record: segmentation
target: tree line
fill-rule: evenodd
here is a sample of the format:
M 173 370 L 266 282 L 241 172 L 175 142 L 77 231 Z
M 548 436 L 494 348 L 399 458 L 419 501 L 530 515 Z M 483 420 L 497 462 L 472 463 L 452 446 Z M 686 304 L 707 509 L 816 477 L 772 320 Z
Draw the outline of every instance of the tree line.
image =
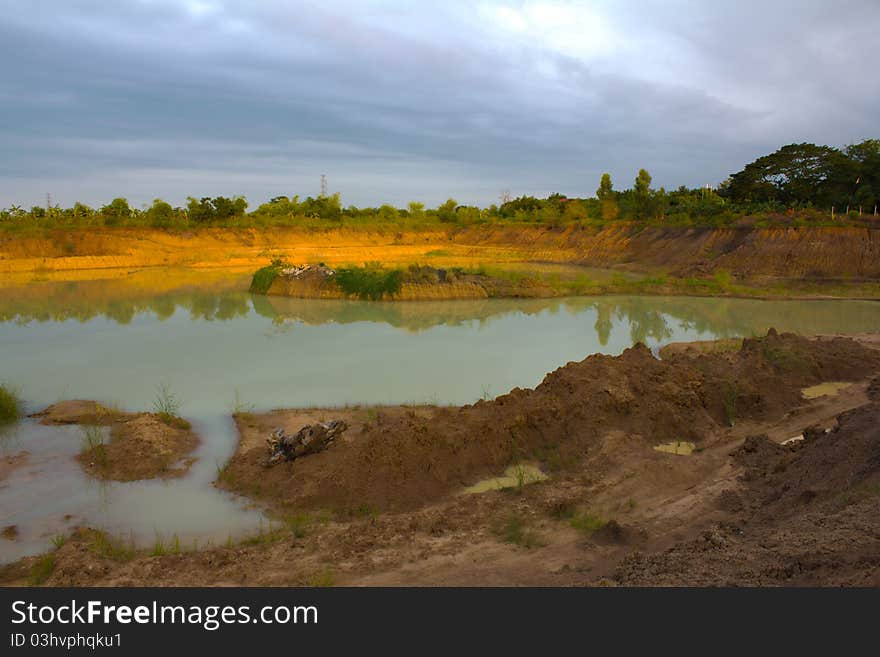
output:
M 249 212 L 245 197 L 189 197 L 185 206 L 175 207 L 160 198 L 144 208 L 133 208 L 125 198 L 117 198 L 97 209 L 78 202 L 68 209 L 59 206 L 23 208 L 15 205 L 0 211 L 0 226 L 35 224 L 43 226 L 151 226 L 161 228 L 200 226 L 293 225 L 306 222 L 331 223 L 437 223 L 465 225 L 500 222 L 527 222 L 553 226 L 576 222 L 609 222 L 621 220 L 667 224 L 726 225 L 748 216 L 759 222 L 794 213 L 809 220 L 824 221 L 836 213 L 852 219 L 865 215 L 875 216 L 880 199 L 880 139 L 871 139 L 839 149 L 807 143 L 789 144 L 750 163 L 715 188 L 653 189 L 651 174 L 640 168 L 630 187 L 616 191 L 608 172 L 602 175 L 594 195 L 577 199 L 555 193 L 545 198 L 523 196 L 484 208 L 460 204 L 452 198 L 432 209 L 415 200 L 402 209 L 387 204 L 372 208 L 343 207 L 339 193 L 314 197 L 277 196 Z

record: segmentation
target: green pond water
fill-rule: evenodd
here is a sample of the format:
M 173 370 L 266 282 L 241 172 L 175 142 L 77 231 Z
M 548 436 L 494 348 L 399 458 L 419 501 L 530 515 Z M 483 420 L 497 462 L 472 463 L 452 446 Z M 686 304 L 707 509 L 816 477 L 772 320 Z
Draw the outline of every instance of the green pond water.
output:
M 93 399 L 129 410 L 150 410 L 159 385 L 168 385 L 182 403 L 181 412 L 203 437 L 190 474 L 178 480 L 102 484 L 85 475 L 73 458 L 82 443 L 78 427 L 44 427 L 29 418 L 0 433 L 0 457 L 29 452 L 27 462 L 0 482 L 0 527 L 17 525 L 17 540 L 0 539 L 0 563 L 47 549 L 53 536 L 77 525 L 97 526 L 144 544 L 177 535 L 183 545 L 220 543 L 268 525 L 263 514 L 246 500 L 212 488 L 217 470 L 233 453 L 237 434 L 229 416 L 237 400 L 258 410 L 282 407 L 342 405 L 348 403 L 463 403 L 540 383 L 547 371 L 597 352 L 616 354 L 640 340 L 655 349 L 669 342 L 747 336 L 763 333 L 769 328 L 806 333 L 880 332 L 880 303 L 854 301 L 769 301 L 697 298 L 627 297 L 391 303 L 320 301 L 253 296 L 237 290 L 192 290 L 152 295 L 142 290 L 126 299 L 84 282 L 0 289 L 0 381 L 17 388 L 31 413 L 61 399 Z

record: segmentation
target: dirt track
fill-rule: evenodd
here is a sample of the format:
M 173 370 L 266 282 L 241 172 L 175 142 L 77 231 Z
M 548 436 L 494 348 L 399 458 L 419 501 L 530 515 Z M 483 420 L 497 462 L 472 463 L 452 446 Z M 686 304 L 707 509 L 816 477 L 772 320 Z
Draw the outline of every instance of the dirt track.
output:
M 552 372 L 536 390 L 519 391 L 460 409 L 411 408 L 286 411 L 236 418 L 243 437 L 239 451 L 219 482 L 256 498 L 276 510 L 278 525 L 242 544 L 158 556 L 108 554 L 93 532 L 82 529 L 54 554 L 55 564 L 47 585 L 283 585 L 298 584 L 405 585 L 786 584 L 880 584 L 880 353 L 849 340 L 827 338 L 816 341 L 772 335 L 745 341 L 741 350 L 707 353 L 683 348 L 660 362 L 638 346 L 618 358 L 595 356 Z M 325 452 L 269 468 L 260 465 L 266 427 L 291 429 L 322 418 L 347 417 L 352 429 Z M 544 482 L 474 495 L 461 495 L 464 487 L 520 461 L 537 462 L 550 477 Z M 25 583 L 36 560 L 32 557 L 0 570 L 0 582 Z M 828 380 L 853 382 L 832 396 L 804 399 L 802 388 Z M 691 457 L 662 453 L 652 447 L 670 440 L 692 440 L 697 447 Z M 721 383 L 736 381 L 737 411 L 731 428 Z M 784 447 L 778 444 L 809 428 L 807 440 Z

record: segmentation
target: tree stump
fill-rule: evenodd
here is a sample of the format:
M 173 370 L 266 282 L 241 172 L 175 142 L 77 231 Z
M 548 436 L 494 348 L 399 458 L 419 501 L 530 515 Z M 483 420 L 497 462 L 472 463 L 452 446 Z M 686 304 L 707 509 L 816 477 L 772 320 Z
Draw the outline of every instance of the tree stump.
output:
M 339 436 L 348 428 L 347 423 L 343 420 L 336 419 L 329 422 L 305 425 L 294 434 L 288 434 L 281 428 L 275 429 L 267 439 L 269 455 L 265 463 L 267 467 L 282 461 L 293 461 L 298 458 L 324 450 Z

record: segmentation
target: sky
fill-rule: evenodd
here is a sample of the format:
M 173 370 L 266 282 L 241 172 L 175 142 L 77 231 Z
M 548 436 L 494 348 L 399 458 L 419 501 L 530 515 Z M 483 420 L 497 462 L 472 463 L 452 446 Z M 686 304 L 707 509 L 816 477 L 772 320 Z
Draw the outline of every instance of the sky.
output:
M 877 0 L 547 1 L 277 0 L 0 0 L 0 207 L 45 205 L 47 192 L 64 207 L 78 200 L 97 207 L 120 195 L 139 207 L 158 197 L 182 206 L 187 196 L 246 195 L 252 208 L 274 196 L 318 195 L 322 173 L 345 205 L 372 206 L 418 200 L 434 206 L 448 198 L 487 207 L 503 194 L 593 196 L 602 173 L 610 172 L 616 189 L 630 187 L 639 167 L 649 170 L 657 187 L 716 185 L 754 159 L 787 143 L 804 141 L 838 146 L 880 136 L 880 90 L 876 69 L 880 4 Z

